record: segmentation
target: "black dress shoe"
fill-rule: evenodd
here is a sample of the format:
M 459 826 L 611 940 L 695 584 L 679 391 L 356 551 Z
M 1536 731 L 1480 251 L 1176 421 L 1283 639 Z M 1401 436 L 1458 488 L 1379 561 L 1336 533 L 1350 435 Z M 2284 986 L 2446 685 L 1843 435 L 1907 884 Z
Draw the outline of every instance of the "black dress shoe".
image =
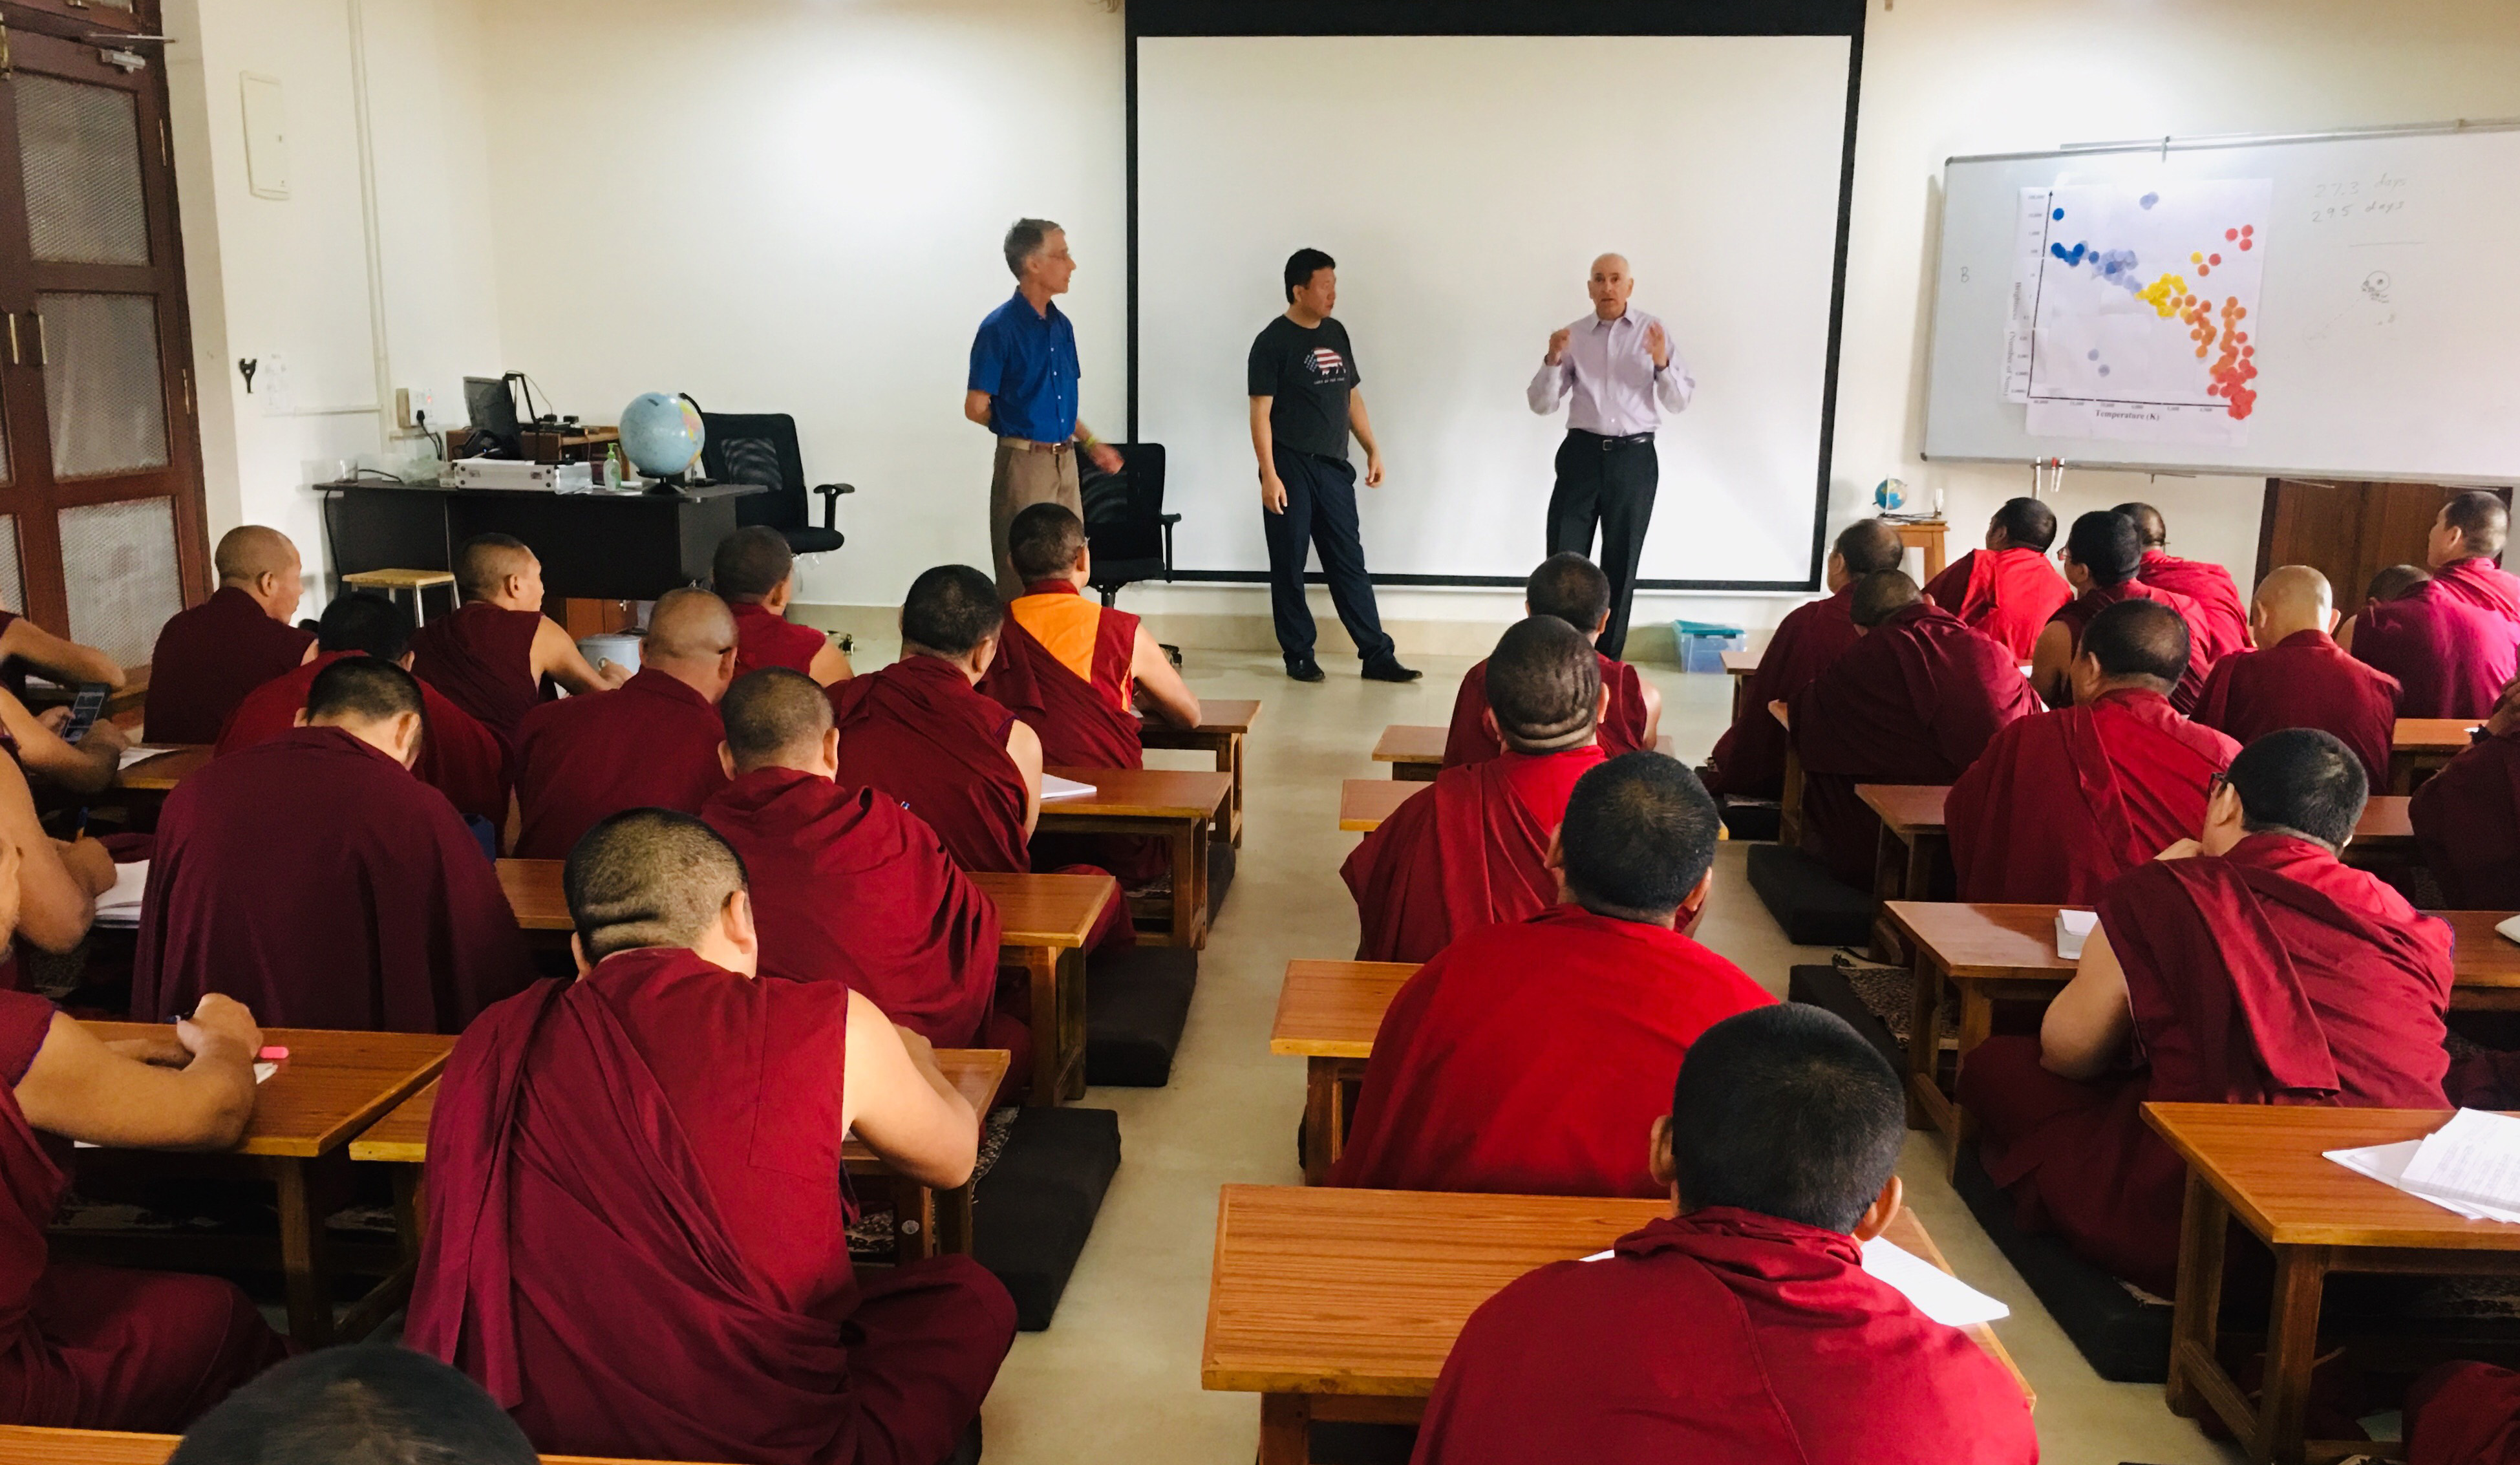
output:
M 1289 663 L 1286 668 L 1286 673 L 1290 678 L 1300 682 L 1315 683 L 1323 681 L 1326 675 L 1315 660 L 1307 659 L 1299 663 Z
M 1418 679 L 1423 675 L 1420 671 L 1404 666 L 1394 659 L 1367 664 L 1362 670 L 1362 676 L 1366 679 L 1398 683 L 1408 683 Z

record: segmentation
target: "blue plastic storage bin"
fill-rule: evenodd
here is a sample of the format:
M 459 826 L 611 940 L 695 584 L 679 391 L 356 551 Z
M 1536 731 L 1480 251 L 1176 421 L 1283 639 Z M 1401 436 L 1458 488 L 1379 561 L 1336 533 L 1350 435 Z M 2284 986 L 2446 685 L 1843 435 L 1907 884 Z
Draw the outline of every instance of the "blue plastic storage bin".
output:
M 1678 658 L 1685 671 L 1719 673 L 1723 671 L 1722 652 L 1744 650 L 1745 636 L 1740 627 L 1680 619 L 1672 622 L 1677 644 Z

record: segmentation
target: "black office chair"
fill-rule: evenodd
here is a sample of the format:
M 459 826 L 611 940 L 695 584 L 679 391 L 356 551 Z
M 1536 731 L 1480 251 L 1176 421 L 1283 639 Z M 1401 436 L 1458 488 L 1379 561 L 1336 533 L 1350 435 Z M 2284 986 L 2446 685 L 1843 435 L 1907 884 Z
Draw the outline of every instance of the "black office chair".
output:
M 1093 562 L 1092 583 L 1105 606 L 1112 606 L 1121 587 L 1142 580 L 1173 578 L 1173 529 L 1182 516 L 1163 512 L 1166 460 L 1164 447 L 1158 443 L 1114 443 L 1124 462 L 1120 474 L 1104 473 L 1083 454 L 1078 455 L 1083 515 Z
M 796 555 L 839 550 L 846 540 L 835 525 L 837 497 L 857 490 L 851 483 L 815 484 L 813 490 L 824 497 L 823 525 L 816 526 L 809 520 L 806 480 L 795 423 L 791 415 L 710 413 L 686 393 L 682 397 L 700 413 L 705 435 L 701 455 L 702 471 L 714 481 L 761 483 L 771 491 L 736 500 L 739 526 L 764 525 L 780 529 Z

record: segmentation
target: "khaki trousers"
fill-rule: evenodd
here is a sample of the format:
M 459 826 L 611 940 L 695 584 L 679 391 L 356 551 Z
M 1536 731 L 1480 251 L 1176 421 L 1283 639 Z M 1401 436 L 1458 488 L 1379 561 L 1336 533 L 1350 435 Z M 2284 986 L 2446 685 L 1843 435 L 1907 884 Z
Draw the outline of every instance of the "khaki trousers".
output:
M 990 528 L 995 576 L 1002 599 L 1012 600 L 1024 594 L 1024 585 L 1012 568 L 1008 548 L 1009 526 L 1012 518 L 1026 507 L 1043 502 L 1058 502 L 1082 518 L 1081 490 L 1074 444 L 1062 444 L 1057 451 L 1039 450 L 1021 439 L 1003 437 L 998 440 L 990 491 Z

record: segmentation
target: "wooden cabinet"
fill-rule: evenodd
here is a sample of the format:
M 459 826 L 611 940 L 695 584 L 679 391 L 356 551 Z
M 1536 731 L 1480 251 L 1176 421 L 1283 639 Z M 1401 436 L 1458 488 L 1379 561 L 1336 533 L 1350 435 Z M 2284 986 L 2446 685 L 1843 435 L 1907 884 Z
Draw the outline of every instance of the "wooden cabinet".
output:
M 2362 607 L 2365 587 L 2379 571 L 2395 564 L 2424 565 L 2427 534 L 2443 503 L 2466 488 L 2430 483 L 2272 479 L 2267 482 L 2255 580 L 2275 567 L 2298 564 L 2319 569 L 2332 583 L 2337 610 L 2350 617 Z M 2509 503 L 2511 488 L 2495 489 Z

